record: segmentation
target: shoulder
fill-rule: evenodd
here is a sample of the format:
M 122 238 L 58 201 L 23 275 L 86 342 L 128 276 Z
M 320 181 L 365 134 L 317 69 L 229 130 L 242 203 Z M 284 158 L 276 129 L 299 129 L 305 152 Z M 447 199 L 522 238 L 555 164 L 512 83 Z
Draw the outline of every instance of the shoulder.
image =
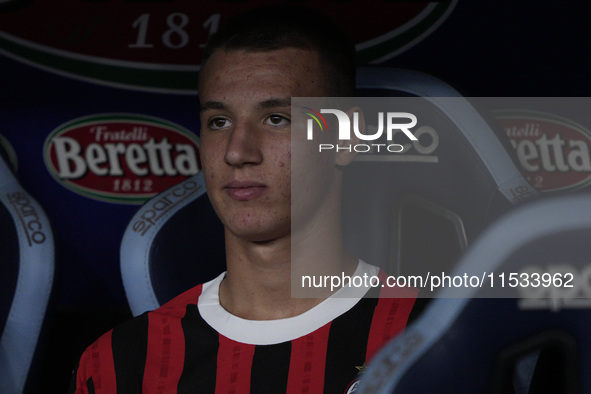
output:
M 148 313 L 150 315 L 160 315 L 169 316 L 175 318 L 181 318 L 184 316 L 187 306 L 192 305 L 196 305 L 203 289 L 204 284 L 200 284 L 186 291 L 167 302 L 157 309 Z
M 171 322 L 178 321 L 183 318 L 189 305 L 196 305 L 203 285 L 199 285 L 181 294 L 154 311 L 146 312 L 123 323 L 105 333 L 86 349 L 82 355 L 74 378 L 75 380 L 76 393 L 82 392 L 90 384 L 99 380 L 103 388 L 102 392 L 116 392 L 117 387 L 121 387 L 122 381 L 136 380 L 132 377 L 142 376 L 149 347 L 149 340 L 155 330 L 162 328 L 162 322 L 170 321 Z
M 151 327 L 150 320 L 156 317 L 166 317 L 179 319 L 184 316 L 187 306 L 192 304 L 196 305 L 203 286 L 201 284 L 186 291 L 153 311 L 146 312 L 127 321 L 119 325 L 103 335 L 87 349 L 86 353 L 95 349 L 102 349 L 115 351 L 120 347 L 128 349 L 141 347 L 146 338 Z
M 86 349 L 81 357 L 74 377 L 75 383 L 75 393 L 81 393 L 94 392 L 96 383 L 103 389 L 98 392 L 117 392 L 117 379 L 116 366 L 122 358 L 131 375 L 136 365 L 141 365 L 141 355 L 145 353 L 145 347 L 147 334 L 148 314 L 144 314 L 129 320 L 105 333 Z
M 202 283 L 188 290 L 169 301 L 157 309 L 142 314 L 126 321 L 104 334 L 87 349 L 86 353 L 95 349 L 106 349 L 113 348 L 117 345 L 129 347 L 145 338 L 150 328 L 150 320 L 156 316 L 166 316 L 172 318 L 182 318 L 188 305 L 196 305 L 202 290 Z
M 83 359 L 86 357 L 95 358 L 104 356 L 106 358 L 113 358 L 105 356 L 113 352 L 114 346 L 121 344 L 127 347 L 131 347 L 140 342 L 140 338 L 144 337 L 147 330 L 148 320 L 148 312 L 126 321 L 105 333 L 86 349 L 82 357 Z

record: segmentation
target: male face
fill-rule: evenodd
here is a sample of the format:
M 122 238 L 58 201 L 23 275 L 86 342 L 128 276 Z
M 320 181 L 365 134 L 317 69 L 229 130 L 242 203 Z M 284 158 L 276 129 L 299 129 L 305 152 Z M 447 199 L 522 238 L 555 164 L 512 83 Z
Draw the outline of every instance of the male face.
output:
M 323 96 L 327 94 L 321 66 L 316 52 L 294 48 L 286 48 L 267 52 L 217 50 L 209 59 L 202 71 L 200 90 L 201 112 L 201 158 L 208 194 L 217 213 L 228 232 L 241 239 L 258 242 L 270 241 L 289 235 L 291 222 L 291 116 L 290 101 L 291 97 Z

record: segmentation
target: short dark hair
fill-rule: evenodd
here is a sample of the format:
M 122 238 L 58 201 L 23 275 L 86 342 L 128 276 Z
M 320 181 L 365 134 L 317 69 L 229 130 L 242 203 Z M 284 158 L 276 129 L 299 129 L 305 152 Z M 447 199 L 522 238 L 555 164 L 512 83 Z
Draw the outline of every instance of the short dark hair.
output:
M 296 48 L 312 50 L 318 53 L 320 61 L 326 71 L 325 77 L 327 82 L 328 95 L 345 97 L 353 96 L 355 87 L 356 65 L 356 51 L 353 43 L 341 27 L 334 20 L 315 10 L 293 5 L 275 5 L 252 9 L 231 18 L 219 32 L 211 36 L 206 46 L 201 66 L 202 70 L 209 59 L 214 52 L 221 49 L 228 51 L 238 50 L 253 51 L 270 51 L 288 48 Z

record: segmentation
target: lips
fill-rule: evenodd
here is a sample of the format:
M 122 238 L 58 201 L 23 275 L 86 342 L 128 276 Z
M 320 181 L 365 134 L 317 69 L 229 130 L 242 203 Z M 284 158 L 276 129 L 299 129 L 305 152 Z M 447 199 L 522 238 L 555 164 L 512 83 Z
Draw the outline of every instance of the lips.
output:
M 259 197 L 266 191 L 267 187 L 265 184 L 259 182 L 253 181 L 231 181 L 224 186 L 224 189 L 226 192 L 232 199 L 240 201 L 245 201 L 255 199 Z

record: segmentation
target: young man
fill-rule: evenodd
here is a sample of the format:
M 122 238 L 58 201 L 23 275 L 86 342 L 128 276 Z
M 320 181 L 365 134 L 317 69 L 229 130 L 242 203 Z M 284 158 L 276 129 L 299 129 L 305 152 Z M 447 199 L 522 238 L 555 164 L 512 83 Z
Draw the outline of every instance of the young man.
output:
M 354 48 L 337 27 L 324 17 L 306 9 L 287 7 L 273 7 L 251 11 L 235 20 L 209 42 L 202 68 L 199 89 L 201 105 L 201 159 L 209 197 L 225 228 L 227 272 L 210 282 L 195 287 L 155 311 L 143 315 L 107 333 L 87 349 L 80 362 L 72 391 L 79 393 L 194 392 L 205 393 L 336 393 L 353 392 L 360 372 L 382 344 L 404 328 L 414 303 L 414 298 L 363 298 L 366 290 L 342 288 L 329 298 L 291 298 L 291 250 L 295 247 L 293 229 L 297 229 L 298 247 L 307 260 L 324 264 L 332 272 L 342 272 L 351 275 L 378 275 L 379 269 L 353 258 L 344 248 L 340 231 L 340 192 L 342 168 L 354 158 L 345 152 L 302 164 L 307 175 L 306 192 L 292 202 L 291 177 L 291 97 L 352 96 L 355 76 Z

